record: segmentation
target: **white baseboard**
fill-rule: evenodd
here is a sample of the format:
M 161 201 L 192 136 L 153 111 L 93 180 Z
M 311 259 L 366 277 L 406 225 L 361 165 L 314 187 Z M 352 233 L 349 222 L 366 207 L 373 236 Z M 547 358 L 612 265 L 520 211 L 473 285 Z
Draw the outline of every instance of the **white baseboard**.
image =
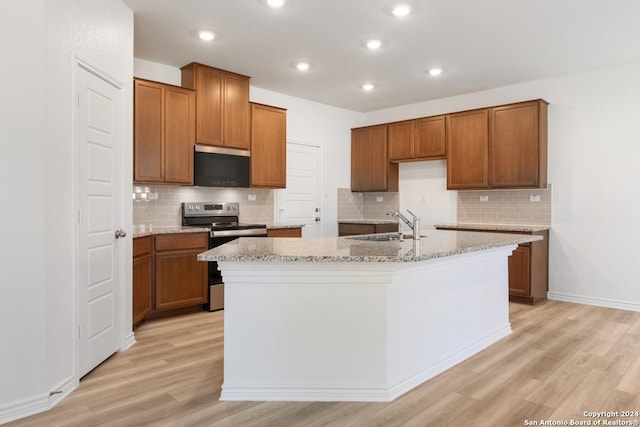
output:
M 78 382 L 75 377 L 69 377 L 54 387 L 52 391 L 59 391 L 60 393 L 49 395 L 49 393 L 42 394 L 15 402 L 11 403 L 0 408 L 0 425 L 6 423 L 47 411 L 54 407 L 78 386 Z
M 634 311 L 640 311 L 640 304 L 631 302 L 616 300 L 589 297 L 562 293 L 548 292 L 546 297 L 550 300 L 554 300 L 568 302 L 612 308 Z
M 129 349 L 131 347 L 136 344 L 135 336 L 134 332 L 130 332 L 127 336 L 125 340 L 125 345 L 123 349 L 119 351 L 125 351 Z

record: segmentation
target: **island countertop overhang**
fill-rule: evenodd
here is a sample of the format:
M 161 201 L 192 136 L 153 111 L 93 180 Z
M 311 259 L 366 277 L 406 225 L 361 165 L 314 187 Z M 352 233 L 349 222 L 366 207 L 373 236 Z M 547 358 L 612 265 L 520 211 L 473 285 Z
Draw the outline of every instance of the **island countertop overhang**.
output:
M 429 230 L 428 236 L 416 241 L 410 239 L 385 241 L 361 240 L 352 236 L 310 239 L 288 238 L 259 238 L 253 237 L 241 238 L 199 254 L 198 261 L 285 262 L 418 262 L 495 248 L 542 240 L 542 236 L 532 235 L 442 230 Z

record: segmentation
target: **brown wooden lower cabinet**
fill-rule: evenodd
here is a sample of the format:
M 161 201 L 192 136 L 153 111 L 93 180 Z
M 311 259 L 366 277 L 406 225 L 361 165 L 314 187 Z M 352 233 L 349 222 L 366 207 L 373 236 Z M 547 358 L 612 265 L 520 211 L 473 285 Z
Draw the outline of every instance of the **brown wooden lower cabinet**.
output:
M 267 228 L 267 237 L 285 237 L 298 238 L 302 237 L 302 227 L 292 227 L 290 228 Z
M 208 233 L 185 233 L 183 234 L 176 234 L 156 235 L 154 248 L 155 280 L 155 297 L 154 306 L 155 310 L 166 310 L 203 304 L 207 302 L 207 263 L 197 261 L 197 255 L 208 249 Z
M 133 324 L 134 328 L 147 318 L 178 314 L 184 309 L 197 308 L 208 301 L 208 288 L 207 283 L 208 263 L 197 261 L 197 255 L 207 250 L 209 237 L 208 233 L 175 233 L 141 237 L 133 239 Z
M 532 232 L 524 232 L 520 233 L 512 231 L 503 231 L 510 233 L 539 235 L 543 236 L 543 240 L 520 244 L 516 248 L 508 259 L 509 283 L 509 301 L 528 304 L 534 304 L 539 301 L 547 298 L 548 284 L 548 244 L 549 230 Z M 500 231 L 481 229 L 461 229 L 453 227 L 438 226 L 437 229 L 448 229 L 460 231 L 499 232 L 504 232 Z
M 373 222 L 369 223 L 364 223 L 338 222 L 339 228 L 338 232 L 339 236 L 357 235 L 366 234 L 373 234 L 393 232 L 398 232 L 398 223 L 377 223 Z
M 153 254 L 152 235 L 133 239 L 133 260 L 132 307 L 132 321 L 134 329 L 148 315 L 150 314 L 153 308 L 152 288 L 153 284 Z

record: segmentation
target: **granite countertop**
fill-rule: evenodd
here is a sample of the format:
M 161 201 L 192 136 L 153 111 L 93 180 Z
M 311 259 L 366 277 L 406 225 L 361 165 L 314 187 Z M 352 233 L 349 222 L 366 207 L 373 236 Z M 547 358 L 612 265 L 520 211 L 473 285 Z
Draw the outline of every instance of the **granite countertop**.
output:
M 305 224 L 284 224 L 266 223 L 267 229 L 278 229 L 297 228 L 301 228 L 305 226 Z
M 353 220 L 338 220 L 338 223 L 345 224 L 370 224 L 374 225 L 381 224 L 397 224 L 400 222 L 397 220 L 388 220 L 368 219 L 357 219 Z
M 378 239 L 382 236 L 397 233 L 312 239 L 244 238 L 238 239 L 198 255 L 199 261 L 244 261 L 281 262 L 413 262 L 422 261 L 533 241 L 542 240 L 542 236 L 517 234 L 440 230 L 431 230 L 429 235 L 416 242 L 411 239 L 384 241 L 360 239 Z
M 133 238 L 149 236 L 160 234 L 188 233 L 199 232 L 210 232 L 210 227 L 195 227 L 191 226 L 187 227 L 181 226 L 170 226 L 150 227 L 138 226 L 134 227 Z M 266 224 L 268 229 L 300 228 L 305 226 L 303 224 Z
M 133 238 L 149 236 L 161 234 L 187 233 L 204 232 L 210 232 L 210 227 L 194 227 L 172 226 L 150 227 L 137 226 L 139 227 L 134 227 Z
M 550 226 L 532 225 L 524 225 L 502 224 L 465 223 L 455 223 L 451 224 L 436 224 L 434 228 L 446 228 L 460 230 L 484 230 L 491 231 L 514 232 L 521 232 L 530 233 L 549 230 Z

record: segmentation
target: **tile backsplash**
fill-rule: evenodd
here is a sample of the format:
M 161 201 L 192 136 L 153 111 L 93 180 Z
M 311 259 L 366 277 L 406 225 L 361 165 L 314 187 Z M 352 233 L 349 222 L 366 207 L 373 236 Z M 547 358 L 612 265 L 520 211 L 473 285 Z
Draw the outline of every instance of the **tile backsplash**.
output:
M 240 202 L 240 221 L 247 223 L 272 223 L 274 219 L 274 190 L 250 188 L 229 188 L 185 187 L 163 186 L 133 186 L 134 195 L 138 194 L 133 203 L 133 220 L 134 226 L 159 227 L 181 225 L 181 202 L 198 202 L 215 201 Z M 255 200 L 249 200 L 249 196 L 255 196 Z M 139 198 L 144 193 L 144 199 Z
M 390 220 L 391 218 L 385 214 L 391 210 L 397 210 L 399 207 L 399 198 L 398 193 L 386 192 L 361 193 L 353 192 L 347 188 L 338 188 L 337 194 L 338 198 L 337 209 L 337 215 L 338 221 L 345 220 L 358 220 L 363 219 L 374 220 Z
M 534 225 L 551 226 L 551 184 L 545 189 L 494 190 L 464 191 L 458 191 L 457 210 L 457 222 L 462 223 L 525 225 Z

